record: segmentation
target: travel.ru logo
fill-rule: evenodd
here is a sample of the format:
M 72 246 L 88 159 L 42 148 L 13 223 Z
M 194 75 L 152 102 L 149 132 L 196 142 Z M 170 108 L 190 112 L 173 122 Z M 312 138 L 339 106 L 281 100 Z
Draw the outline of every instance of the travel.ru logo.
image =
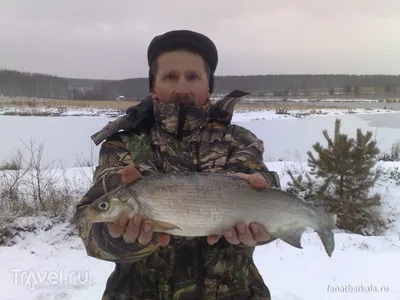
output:
M 68 271 L 68 272 L 61 269 L 57 270 L 43 270 L 41 271 L 33 269 L 26 270 L 21 268 L 15 268 L 10 270 L 14 275 L 14 283 L 28 286 L 29 291 L 33 291 L 38 288 L 48 288 L 52 286 L 61 286 L 59 285 L 67 286 L 80 287 L 85 286 L 89 284 L 89 271 L 77 270 Z

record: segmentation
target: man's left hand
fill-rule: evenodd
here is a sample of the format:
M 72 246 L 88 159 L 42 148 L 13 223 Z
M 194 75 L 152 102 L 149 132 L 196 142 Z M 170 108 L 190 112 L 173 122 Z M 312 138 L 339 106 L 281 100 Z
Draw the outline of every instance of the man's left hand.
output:
M 259 242 L 265 242 L 269 240 L 271 236 L 263 225 L 255 222 L 248 224 L 242 221 L 240 221 L 235 224 L 235 227 L 229 228 L 225 231 L 224 236 L 229 243 L 236 245 L 242 243 L 248 246 L 253 247 Z M 254 174 L 236 173 L 236 175 L 244 179 L 255 188 L 262 188 L 269 187 L 270 185 L 261 174 L 256 173 Z M 207 240 L 210 245 L 215 244 L 223 235 L 213 235 L 207 237 Z

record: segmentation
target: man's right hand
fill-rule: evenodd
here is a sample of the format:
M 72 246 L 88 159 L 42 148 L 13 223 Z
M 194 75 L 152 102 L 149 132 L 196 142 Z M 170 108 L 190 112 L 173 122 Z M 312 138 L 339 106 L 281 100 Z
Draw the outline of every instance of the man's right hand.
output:
M 131 218 L 129 218 L 126 214 L 122 214 L 117 220 L 112 223 L 107 224 L 109 231 L 110 235 L 114 238 L 118 238 L 122 235 L 123 238 L 126 243 L 132 243 L 136 241 L 143 245 L 147 244 L 151 241 L 153 234 L 153 222 L 149 220 L 144 220 L 140 215 L 136 215 Z M 122 182 L 125 184 L 131 183 L 137 180 L 141 177 L 140 173 L 134 166 L 128 166 L 123 169 L 122 174 Z M 168 245 L 170 241 L 170 235 L 165 233 L 158 233 L 159 244 L 162 246 Z

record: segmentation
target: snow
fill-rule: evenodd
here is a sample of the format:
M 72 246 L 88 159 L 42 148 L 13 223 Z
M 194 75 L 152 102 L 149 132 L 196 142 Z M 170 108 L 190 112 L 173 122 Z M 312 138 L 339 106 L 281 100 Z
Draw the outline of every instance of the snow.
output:
M 69 117 L 73 116 L 86 117 L 116 117 L 126 112 L 122 109 L 116 109 L 84 108 L 62 107 L 47 107 L 43 106 L 33 107 L 18 107 L 8 106 L 2 107 L 0 102 L 0 114 L 5 116 L 10 115 L 33 116 L 38 116 Z
M 2 107 L 0 101 L 0 116 L 18 115 L 27 116 L 46 116 L 69 117 L 73 116 L 78 117 L 104 117 L 113 118 L 125 113 L 124 109 L 77 108 L 71 107 L 47 107 L 43 106 L 31 107 L 7 106 Z M 310 109 L 289 109 L 289 115 L 284 115 L 276 114 L 274 110 L 261 110 L 257 111 L 251 110 L 241 110 L 239 114 L 235 115 L 236 120 L 276 119 L 295 118 L 297 114 L 322 115 L 354 114 L 365 113 L 371 114 L 393 112 L 393 109 L 388 107 L 380 108 L 353 108 L 349 109 L 341 108 L 322 108 Z M 361 101 L 357 101 L 357 103 L 364 103 Z M 339 103 L 344 101 L 334 101 Z M 355 103 L 353 102 L 346 101 L 350 103 Z M 367 101 L 368 103 L 372 101 Z
M 380 162 L 378 166 L 383 170 L 383 175 L 373 190 L 382 193 L 383 201 L 382 212 L 395 220 L 384 235 L 367 237 L 335 230 L 336 247 L 331 258 L 327 256 L 319 238 L 314 232 L 305 232 L 302 237 L 303 250 L 295 248 L 279 240 L 256 248 L 254 259 L 272 295 L 272 300 L 339 299 L 400 299 L 400 288 L 398 281 L 400 274 L 400 182 L 392 177 L 400 171 L 400 162 Z M 44 217 L 38 218 L 14 219 L 20 227 L 32 231 L 21 231 L 14 239 L 15 243 L 9 246 L 0 246 L 0 280 L 3 292 L 0 296 L 0 300 L 33 299 L 37 300 L 70 299 L 78 300 L 101 299 L 107 279 L 114 269 L 114 264 L 88 257 L 79 238 L 74 232 L 68 222 L 58 222 Z M 343 131 L 354 136 L 357 128 L 372 130 L 379 140 L 381 149 L 388 149 L 400 137 L 400 127 L 380 121 L 393 114 L 398 117 L 399 112 L 383 111 L 360 111 L 355 114 L 346 114 L 346 111 L 323 110 L 326 115 L 312 115 L 301 118 L 278 115 L 270 111 L 246 112 L 235 115 L 234 122 L 248 128 L 265 141 L 265 162 L 270 169 L 279 173 L 283 189 L 287 187 L 288 176 L 287 167 L 301 171 L 305 169 L 306 152 L 317 139 L 323 142 L 322 129 L 333 132 L 334 118 L 341 117 L 343 124 Z M 32 117 L 0 116 L 3 140 L 11 139 L 0 145 L 0 157 L 8 157 L 21 140 L 29 137 L 46 139 L 45 154 L 48 160 L 57 158 L 66 163 L 66 176 L 75 182 L 84 182 L 83 176 L 90 176 L 90 169 L 74 167 L 74 159 L 90 149 L 90 135 L 110 121 L 108 116 L 84 117 L 75 115 L 64 118 L 50 117 Z M 20 134 L 14 138 L 16 131 Z M 45 134 L 44 129 L 50 130 Z
M 244 122 L 262 120 L 286 120 L 291 119 L 289 120 L 308 119 L 313 119 L 317 117 L 332 116 L 359 115 L 361 114 L 366 115 L 396 114 L 400 112 L 395 110 L 387 109 L 365 109 L 361 108 L 349 109 L 331 109 L 319 108 L 317 109 L 292 109 L 288 111 L 288 114 L 278 114 L 273 110 L 261 110 L 257 111 L 245 110 L 240 111 L 240 113 L 236 113 L 233 118 L 233 121 L 238 122 Z
M 367 130 L 372 130 L 379 141 L 379 145 L 382 150 L 387 150 L 400 138 L 400 131 L 398 119 L 400 111 L 377 109 L 356 109 L 351 113 L 342 109 L 323 109 L 322 112 L 327 114 L 313 114 L 298 118 L 292 115 L 279 115 L 272 111 L 267 110 L 251 111 L 244 111 L 234 114 L 233 122 L 249 129 L 264 141 L 265 147 L 264 160 L 269 161 L 285 160 L 290 161 L 305 161 L 307 152 L 315 141 L 323 139 L 322 130 L 326 128 L 329 132 L 333 131 L 335 118 L 339 117 L 342 121 L 343 132 L 353 137 L 356 133 L 355 126 Z M 10 160 L 16 149 L 27 150 L 22 142 L 28 143 L 31 138 L 38 143 L 45 142 L 45 151 L 44 164 L 52 161 L 62 159 L 65 168 L 77 166 L 77 157 L 87 156 L 91 152 L 93 144 L 89 137 L 99 130 L 110 121 L 115 119 L 103 115 L 90 117 L 86 115 L 82 111 L 80 116 L 57 117 L 5 116 L 0 115 L 0 127 L 12 129 L 2 131 L 2 138 L 9 142 L 0 144 L 0 160 Z M 391 120 L 391 124 L 383 124 L 387 120 Z M 294 114 L 300 111 L 289 111 Z M 285 140 L 281 140 L 284 133 Z M 371 121 L 373 117 L 379 118 Z M 310 112 L 310 109 L 302 112 Z

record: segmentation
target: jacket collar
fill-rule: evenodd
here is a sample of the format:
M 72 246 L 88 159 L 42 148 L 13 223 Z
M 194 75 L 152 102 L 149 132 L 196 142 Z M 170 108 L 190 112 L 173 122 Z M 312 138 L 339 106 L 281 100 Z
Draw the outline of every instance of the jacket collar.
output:
M 175 135 L 179 138 L 186 136 L 195 130 L 210 122 L 216 122 L 228 125 L 231 123 L 235 106 L 238 100 L 250 94 L 239 90 L 234 90 L 223 98 L 218 101 L 214 104 L 209 103 L 200 109 L 192 107 L 181 107 L 178 105 L 167 106 L 154 104 L 151 96 L 147 97 L 138 104 L 127 109 L 126 114 L 122 116 L 114 121 L 110 122 L 99 131 L 93 134 L 91 138 L 97 146 L 106 139 L 120 131 L 130 131 L 136 134 L 149 133 L 152 127 L 158 123 L 161 128 Z M 171 118 L 165 118 L 161 117 L 167 112 L 171 113 Z M 179 117 L 180 113 L 183 116 Z M 185 122 L 182 124 L 183 119 Z
M 211 105 L 209 101 L 201 107 L 196 107 L 173 103 L 164 103 L 153 99 L 153 111 L 154 121 L 156 129 L 163 131 L 163 132 L 173 136 L 179 140 L 185 139 L 186 137 L 191 136 L 207 124 L 209 112 Z

